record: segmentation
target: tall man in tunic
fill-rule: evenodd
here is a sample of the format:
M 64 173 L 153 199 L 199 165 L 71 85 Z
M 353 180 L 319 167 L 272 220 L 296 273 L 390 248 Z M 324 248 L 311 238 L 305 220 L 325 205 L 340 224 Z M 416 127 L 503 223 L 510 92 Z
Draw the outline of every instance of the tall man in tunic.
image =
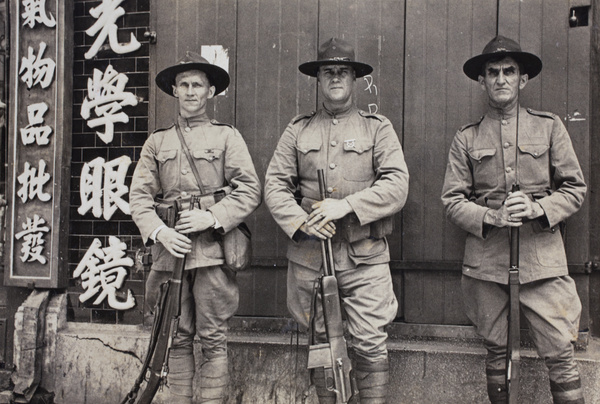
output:
M 483 338 L 487 349 L 486 370 L 489 397 L 492 403 L 507 403 L 507 391 L 505 379 L 507 346 L 508 274 L 510 251 L 510 227 L 520 227 L 520 246 L 519 273 L 521 310 L 528 322 L 537 351 L 548 367 L 552 396 L 556 404 L 579 404 L 584 402 L 579 373 L 574 358 L 573 341 L 577 338 L 581 307 L 574 282 L 568 275 L 566 256 L 560 229 L 561 223 L 581 207 L 586 191 L 583 176 L 569 136 L 559 117 L 551 113 L 525 109 L 519 103 L 520 90 L 542 70 L 542 62 L 536 55 L 521 51 L 519 43 L 499 35 L 488 43 L 481 54 L 468 60 L 463 68 L 466 75 L 480 84 L 488 99 L 488 111 L 480 121 L 463 127 L 456 134 L 450 149 L 442 195 L 442 199 L 448 219 L 468 232 L 465 249 L 462 283 L 466 312 Z M 520 191 L 510 192 L 514 183 L 520 185 Z
M 400 143 L 390 121 L 383 116 L 360 111 L 354 104 L 355 80 L 373 71 L 372 66 L 355 61 L 352 45 L 340 39 L 332 38 L 319 47 L 318 60 L 299 65 L 300 72 L 317 78 L 323 101 L 322 106 L 316 113 L 294 117 L 281 136 L 267 171 L 265 183 L 265 200 L 274 218 L 288 237 L 288 309 L 300 325 L 309 326 L 316 283 L 322 268 L 320 241 L 331 238 L 341 301 L 355 350 L 356 363 L 354 367 L 362 403 L 385 403 L 389 372 L 385 327 L 396 317 L 397 301 L 394 294 L 389 266 L 389 250 L 386 237 L 392 230 L 392 215 L 402 209 L 407 197 L 409 177 Z M 325 388 L 323 368 L 314 370 L 313 377 L 321 403 L 335 403 L 335 394 Z M 314 332 L 317 343 L 326 340 L 321 305 L 314 306 Z M 320 202 L 317 169 L 325 169 L 326 199 Z
M 168 384 L 172 402 L 192 403 L 195 364 L 193 350 L 194 334 L 198 335 L 201 341 L 203 360 L 200 372 L 200 402 L 221 403 L 226 396 L 228 381 L 226 324 L 238 308 L 239 292 L 234 272 L 224 266 L 224 253 L 218 238 L 235 227 L 257 208 L 261 199 L 261 187 L 245 142 L 240 133 L 232 126 L 209 119 L 206 112 L 208 99 L 225 90 L 229 83 L 229 76 L 225 70 L 209 63 L 197 53 L 189 52 L 179 63 L 160 72 L 155 80 L 161 90 L 177 99 L 179 112 L 174 125 L 154 132 L 145 143 L 134 173 L 130 194 L 130 203 L 132 216 L 141 233 L 144 243 L 152 246 L 153 265 L 146 284 L 146 308 L 152 308 L 156 302 L 160 285 L 170 278 L 174 258 L 186 256 L 179 327 L 169 358 Z M 193 173 L 178 136 L 178 130 L 182 135 L 200 175 L 205 195 L 221 195 L 211 207 L 208 201 L 205 209 L 184 210 L 174 228 L 168 228 L 156 214 L 154 208 L 156 198 L 160 193 L 166 203 L 180 197 L 184 201 L 191 195 L 200 195 L 200 187 Z

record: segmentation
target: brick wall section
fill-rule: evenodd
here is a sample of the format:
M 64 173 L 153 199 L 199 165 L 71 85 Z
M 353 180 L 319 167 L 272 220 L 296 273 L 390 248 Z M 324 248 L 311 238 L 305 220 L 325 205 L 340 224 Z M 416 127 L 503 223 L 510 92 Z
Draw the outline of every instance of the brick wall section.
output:
M 120 56 L 109 49 L 99 51 L 95 59 L 87 60 L 83 56 L 96 39 L 85 34 L 85 30 L 92 26 L 96 20 L 89 13 L 90 8 L 100 5 L 100 1 L 74 0 L 74 31 L 75 38 L 73 96 L 73 133 L 71 175 L 69 258 L 68 321 L 116 324 L 140 324 L 142 320 L 142 311 L 145 276 L 143 271 L 130 268 L 128 278 L 122 290 L 131 289 L 137 302 L 133 310 L 121 311 L 114 310 L 105 302 L 99 306 L 92 306 L 93 298 L 82 304 L 78 299 L 83 290 L 80 279 L 72 278 L 73 272 L 95 237 L 99 238 L 104 246 L 108 246 L 108 236 L 116 236 L 128 245 L 128 256 L 134 258 L 136 250 L 143 246 L 137 228 L 129 216 L 118 210 L 109 221 L 95 218 L 90 211 L 82 217 L 76 210 L 81 204 L 79 193 L 80 179 L 83 164 L 99 156 L 109 161 L 126 154 L 134 161 L 129 168 L 125 185 L 130 186 L 132 174 L 142 146 L 148 135 L 149 61 L 149 42 L 143 35 L 150 24 L 149 0 L 125 0 L 120 5 L 127 13 L 117 20 L 119 42 L 129 42 L 130 32 L 134 34 L 142 46 L 137 51 Z M 129 78 L 125 91 L 133 93 L 143 100 L 136 106 L 126 106 L 122 109 L 129 117 L 128 124 L 116 123 L 113 142 L 105 144 L 86 123 L 81 117 L 80 112 L 82 102 L 87 93 L 87 83 L 95 68 L 104 72 L 109 64 Z

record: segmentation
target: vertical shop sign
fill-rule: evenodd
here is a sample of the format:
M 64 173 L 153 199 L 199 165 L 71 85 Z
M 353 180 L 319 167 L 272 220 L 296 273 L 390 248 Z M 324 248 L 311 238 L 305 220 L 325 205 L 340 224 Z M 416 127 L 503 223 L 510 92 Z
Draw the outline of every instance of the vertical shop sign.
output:
M 11 46 L 10 73 L 9 79 L 10 87 L 8 138 L 7 217 L 6 226 L 7 252 L 4 285 L 50 288 L 66 288 L 68 270 L 67 249 L 68 242 L 71 129 L 73 36 L 72 0 L 15 0 L 10 3 Z

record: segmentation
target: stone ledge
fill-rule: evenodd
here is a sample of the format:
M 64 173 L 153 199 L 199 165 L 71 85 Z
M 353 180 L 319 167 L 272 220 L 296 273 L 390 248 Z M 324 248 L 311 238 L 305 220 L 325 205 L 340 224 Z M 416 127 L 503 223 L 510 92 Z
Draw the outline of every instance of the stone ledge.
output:
M 56 354 L 56 403 L 94 403 L 117 402 L 127 393 L 138 374 L 149 339 L 149 327 L 122 325 L 117 326 L 81 323 L 68 323 L 57 335 Z M 485 351 L 477 338 L 405 338 L 402 330 L 393 333 L 389 343 L 391 363 L 390 397 L 396 398 L 389 404 L 445 404 L 486 403 L 484 363 Z M 260 331 L 256 319 L 233 320 L 229 341 L 231 388 L 228 403 L 316 403 L 310 394 L 305 400 L 303 394 L 307 387 L 308 374 L 305 368 L 307 351 L 305 334 L 292 333 L 285 319 L 269 319 L 266 331 Z M 543 362 L 532 349 L 524 348 L 522 357 L 521 402 L 550 403 L 549 383 Z M 587 352 L 577 352 L 577 358 L 581 371 L 587 402 L 600 403 L 600 342 L 592 338 Z M 195 345 L 197 368 L 201 362 L 200 347 L 198 341 Z M 462 335 L 473 336 L 468 329 L 460 328 L 451 331 Z M 156 403 L 166 403 L 166 392 L 157 394 Z

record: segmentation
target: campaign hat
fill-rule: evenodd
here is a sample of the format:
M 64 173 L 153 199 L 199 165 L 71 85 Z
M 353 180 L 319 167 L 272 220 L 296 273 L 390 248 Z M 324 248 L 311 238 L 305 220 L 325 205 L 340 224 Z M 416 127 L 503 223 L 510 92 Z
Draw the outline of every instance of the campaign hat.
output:
M 316 77 L 320 66 L 326 65 L 347 65 L 353 67 L 357 78 L 362 77 L 371 73 L 374 69 L 369 65 L 355 60 L 355 52 L 353 47 L 347 42 L 338 38 L 332 38 L 320 45 L 318 52 L 317 60 L 304 63 L 299 66 L 300 72 L 313 77 Z
M 229 74 L 222 68 L 209 62 L 199 54 L 191 51 L 187 51 L 184 57 L 174 65 L 166 68 L 157 74 L 155 80 L 158 87 L 167 94 L 173 96 L 173 88 L 177 74 L 191 70 L 198 70 L 205 73 L 211 85 L 215 86 L 215 95 L 219 94 L 227 88 L 230 82 Z
M 527 74 L 530 80 L 542 71 L 542 62 L 540 58 L 533 54 L 522 51 L 520 45 L 514 40 L 501 36 L 497 36 L 488 43 L 484 48 L 481 54 L 473 57 L 466 61 L 463 66 L 463 72 L 471 79 L 477 81 L 479 76 L 482 74 L 485 63 L 492 59 L 500 59 L 504 57 L 510 57 L 520 64 L 524 68 L 522 74 Z

